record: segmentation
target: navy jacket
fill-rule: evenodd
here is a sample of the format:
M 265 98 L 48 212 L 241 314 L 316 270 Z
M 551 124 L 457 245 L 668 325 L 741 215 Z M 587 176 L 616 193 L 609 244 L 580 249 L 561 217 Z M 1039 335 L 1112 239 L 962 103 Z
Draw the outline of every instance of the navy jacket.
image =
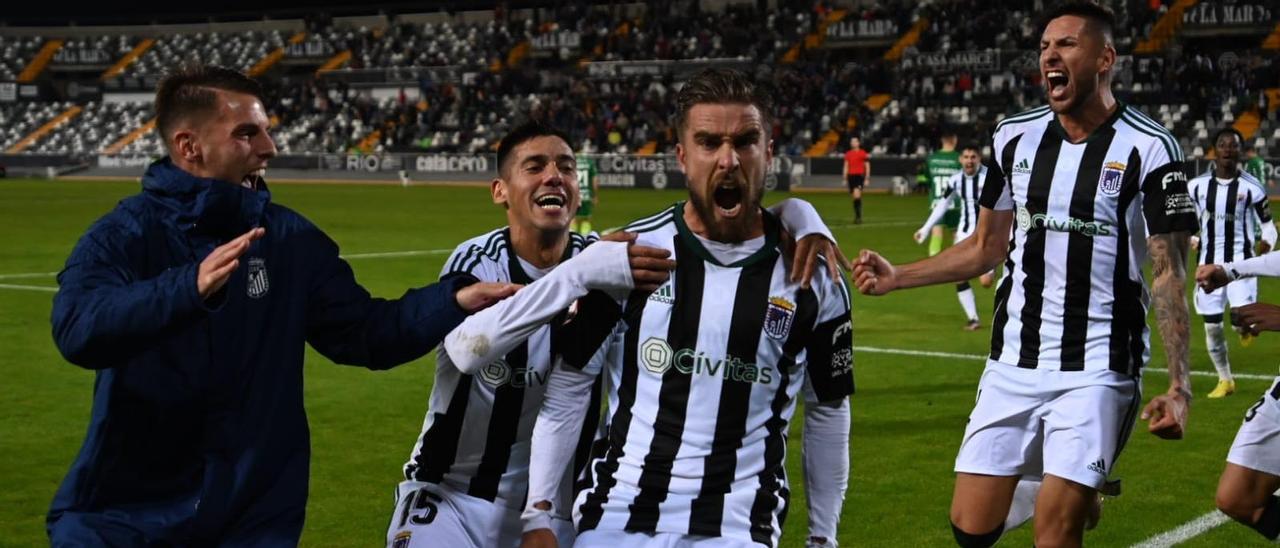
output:
M 192 176 L 165 159 L 150 165 L 140 194 L 124 199 L 81 237 L 60 275 L 52 315 L 53 336 L 62 355 L 73 364 L 96 370 L 91 418 L 85 442 L 53 501 L 46 521 L 53 544 L 89 539 L 88 544 L 147 543 L 258 545 L 295 544 L 300 536 L 308 487 L 309 431 L 303 404 L 304 342 L 338 363 L 385 369 L 423 356 L 465 317 L 453 294 L 474 279 L 456 278 L 408 292 L 397 301 L 374 298 L 356 282 L 337 245 L 303 216 L 269 201 L 269 191 Z M 265 236 L 253 244 L 224 288 L 205 302 L 197 294 L 198 263 L 216 247 L 257 226 L 265 227 Z

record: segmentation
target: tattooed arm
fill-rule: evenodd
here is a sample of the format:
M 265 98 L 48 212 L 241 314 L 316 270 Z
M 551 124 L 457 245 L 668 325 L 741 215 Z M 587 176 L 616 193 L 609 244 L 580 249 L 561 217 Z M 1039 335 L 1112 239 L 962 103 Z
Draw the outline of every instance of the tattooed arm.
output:
M 1186 424 L 1191 394 L 1189 376 L 1189 316 L 1185 294 L 1185 266 L 1190 233 L 1183 231 L 1155 234 L 1147 239 L 1153 266 L 1152 294 L 1159 332 L 1164 343 L 1170 382 L 1169 391 L 1151 400 L 1142 412 L 1142 418 L 1149 421 L 1149 431 L 1160 437 L 1168 439 L 1181 439 Z

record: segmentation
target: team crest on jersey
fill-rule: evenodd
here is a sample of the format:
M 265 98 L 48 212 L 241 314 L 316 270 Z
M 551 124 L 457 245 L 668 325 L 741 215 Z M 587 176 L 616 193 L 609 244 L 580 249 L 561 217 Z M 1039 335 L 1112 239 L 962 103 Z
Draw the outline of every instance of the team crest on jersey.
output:
M 260 258 L 250 258 L 248 261 L 248 269 L 247 292 L 248 296 L 255 299 L 263 297 L 269 290 L 269 281 L 264 259 Z
M 770 297 L 763 329 L 771 337 L 777 339 L 784 339 L 790 330 L 795 313 L 796 304 L 780 297 Z
M 1107 162 L 1104 166 L 1099 183 L 1099 190 L 1104 194 L 1110 196 L 1117 195 L 1120 191 L 1123 181 L 1123 175 L 1126 165 L 1119 162 Z

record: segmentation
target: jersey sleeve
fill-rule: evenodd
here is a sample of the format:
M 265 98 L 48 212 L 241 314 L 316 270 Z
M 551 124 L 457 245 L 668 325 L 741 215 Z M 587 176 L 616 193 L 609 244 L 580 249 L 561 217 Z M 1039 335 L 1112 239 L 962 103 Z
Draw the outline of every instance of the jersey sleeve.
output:
M 1253 209 L 1258 218 L 1261 223 L 1271 223 L 1273 220 L 1269 205 L 1269 199 L 1264 190 L 1257 198 L 1253 205 Z
M 1182 231 L 1194 232 L 1197 227 L 1196 206 L 1189 192 L 1188 180 L 1183 170 L 1182 154 L 1175 143 L 1169 146 L 1155 144 L 1144 160 L 1144 166 L 1153 166 L 1143 174 L 1141 187 L 1142 205 L 1148 235 Z
M 1000 211 L 1013 209 L 1015 204 L 1012 197 L 1011 180 L 1006 176 L 998 158 L 993 156 L 985 162 L 986 175 L 982 182 L 982 188 L 979 197 L 979 205 L 988 209 Z M 993 141 L 992 151 L 1001 151 L 1004 145 L 998 135 Z
M 819 297 L 819 308 L 814 329 L 806 346 L 806 370 L 817 401 L 824 402 L 838 400 L 853 394 L 854 390 L 851 318 L 848 292 L 842 279 L 828 280 Z

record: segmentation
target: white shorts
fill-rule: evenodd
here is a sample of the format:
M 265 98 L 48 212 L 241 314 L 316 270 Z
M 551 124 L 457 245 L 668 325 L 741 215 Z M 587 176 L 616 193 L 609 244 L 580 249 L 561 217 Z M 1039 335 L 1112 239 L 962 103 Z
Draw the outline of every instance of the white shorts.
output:
M 1194 304 L 1197 314 L 1202 315 L 1224 314 L 1224 300 L 1233 308 L 1255 303 L 1257 299 L 1257 279 L 1251 277 L 1236 280 L 1221 288 L 1207 294 L 1197 285 L 1194 296 Z
M 1276 397 L 1280 390 L 1280 377 L 1262 397 L 1246 411 L 1243 422 L 1238 431 L 1227 457 L 1227 462 L 1280 477 L 1280 404 Z
M 1140 380 L 1112 371 L 1059 371 L 1027 369 L 988 360 L 980 382 L 977 401 L 971 414 L 955 464 L 955 472 L 987 475 L 1035 477 L 1053 475 L 1097 489 L 1103 485 L 1130 433 L 1141 403 Z
M 676 533 L 658 533 L 654 534 L 633 532 L 605 530 L 589 530 L 581 533 L 577 539 L 576 548 L 745 548 L 749 547 L 758 548 L 759 545 L 739 539 L 687 535 Z
M 442 485 L 405 480 L 397 486 L 395 506 L 385 540 L 389 548 L 415 548 L 438 547 L 462 548 L 519 547 L 523 528 L 519 510 L 508 508 L 503 505 L 467 495 Z M 568 519 L 552 519 L 552 526 L 560 547 L 571 548 L 574 543 L 574 526 Z
M 975 233 L 976 233 L 976 227 L 962 233 L 958 228 L 954 235 L 953 246 L 960 243 Z

